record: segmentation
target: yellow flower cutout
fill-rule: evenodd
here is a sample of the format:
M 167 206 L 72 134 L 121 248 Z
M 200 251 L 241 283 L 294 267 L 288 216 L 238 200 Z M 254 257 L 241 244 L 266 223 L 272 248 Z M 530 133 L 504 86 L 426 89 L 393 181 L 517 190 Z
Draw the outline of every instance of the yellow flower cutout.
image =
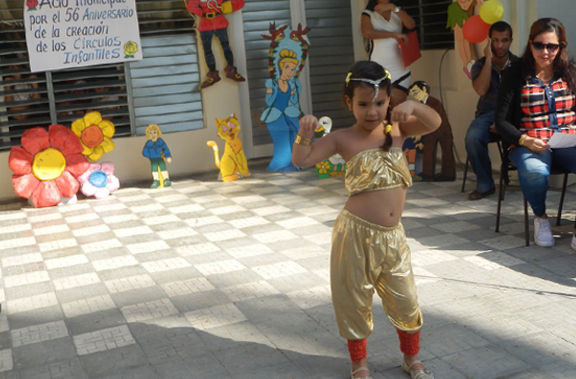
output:
M 329 160 L 324 160 L 316 165 L 318 175 L 328 175 L 329 173 L 333 168 L 333 166 Z
M 83 153 L 90 161 L 95 161 L 101 158 L 103 154 L 112 151 L 114 147 L 114 143 L 111 139 L 116 131 L 113 123 L 107 120 L 103 120 L 100 113 L 96 111 L 87 113 L 83 118 L 75 120 L 72 124 L 72 131 L 79 137 L 84 149 Z
M 128 41 L 124 46 L 125 58 L 133 58 L 136 53 L 138 50 L 138 44 L 132 41 Z

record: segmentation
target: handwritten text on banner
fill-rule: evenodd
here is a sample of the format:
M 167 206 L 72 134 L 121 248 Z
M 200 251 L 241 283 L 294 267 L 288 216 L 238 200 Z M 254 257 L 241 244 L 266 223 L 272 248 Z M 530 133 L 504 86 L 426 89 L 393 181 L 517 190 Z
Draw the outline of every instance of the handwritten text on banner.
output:
M 34 72 L 128 61 L 142 59 L 141 49 L 135 0 L 25 0 L 24 15 L 27 46 L 30 58 L 31 71 Z

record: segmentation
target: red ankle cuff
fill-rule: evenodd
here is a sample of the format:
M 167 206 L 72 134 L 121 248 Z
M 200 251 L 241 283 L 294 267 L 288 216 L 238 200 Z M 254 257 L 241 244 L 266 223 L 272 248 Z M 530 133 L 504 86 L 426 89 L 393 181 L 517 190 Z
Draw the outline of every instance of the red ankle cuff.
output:
M 367 343 L 367 339 L 363 339 L 361 340 L 348 340 L 348 349 L 350 354 L 351 360 L 357 362 L 362 360 L 366 358 L 367 354 L 367 348 L 366 350 Z
M 420 348 L 419 346 L 420 330 L 415 333 L 409 333 L 401 330 L 397 330 L 400 342 L 400 348 L 401 352 L 405 354 L 410 356 L 418 354 Z

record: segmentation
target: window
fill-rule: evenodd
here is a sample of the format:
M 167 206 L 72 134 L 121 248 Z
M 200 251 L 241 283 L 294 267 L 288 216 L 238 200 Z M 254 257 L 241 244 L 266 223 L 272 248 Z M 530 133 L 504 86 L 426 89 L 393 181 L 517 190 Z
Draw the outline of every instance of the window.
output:
M 421 50 L 434 49 L 454 49 L 454 37 L 452 31 L 446 27 L 447 17 L 447 8 L 454 1 L 450 0 L 403 0 L 402 7 L 413 17 L 416 22 L 416 28 L 420 41 L 420 46 Z
M 196 41 L 193 28 L 195 20 L 186 10 L 182 0 L 136 0 L 140 33 L 144 59 L 138 62 L 85 67 L 36 73 L 30 73 L 24 28 L 22 0 L 5 0 L 0 3 L 1 20 L 0 27 L 0 152 L 20 143 L 20 138 L 25 129 L 59 123 L 68 126 L 90 109 L 99 111 L 105 119 L 112 121 L 116 128 L 115 137 L 141 135 L 148 124 L 157 123 L 164 132 L 188 130 L 202 128 L 202 103 L 198 87 L 200 83 Z

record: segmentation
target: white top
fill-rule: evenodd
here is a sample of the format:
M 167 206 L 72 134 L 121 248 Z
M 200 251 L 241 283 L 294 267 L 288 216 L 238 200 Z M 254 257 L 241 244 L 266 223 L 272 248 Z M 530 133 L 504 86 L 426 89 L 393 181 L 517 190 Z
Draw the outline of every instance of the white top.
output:
M 405 68 L 403 62 L 399 45 L 395 38 L 382 38 L 373 40 L 373 50 L 370 59 L 382 65 L 390 72 L 393 82 L 410 72 L 409 67 Z M 366 10 L 362 13 L 369 15 L 373 29 L 379 31 L 398 33 L 402 33 L 402 29 L 403 25 L 401 20 L 396 13 L 392 12 L 389 22 L 383 16 L 376 12 Z M 410 76 L 398 84 L 408 88 L 411 82 Z

